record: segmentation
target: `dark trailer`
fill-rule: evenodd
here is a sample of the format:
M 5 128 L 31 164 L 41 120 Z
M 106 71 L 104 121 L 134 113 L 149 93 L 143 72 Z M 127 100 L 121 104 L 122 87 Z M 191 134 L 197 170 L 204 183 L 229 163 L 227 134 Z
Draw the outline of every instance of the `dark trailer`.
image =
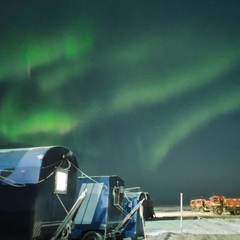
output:
M 22 240 L 35 239 L 50 239 L 65 217 L 75 202 L 77 186 L 77 161 L 73 153 L 64 147 L 56 146 L 50 147 L 42 147 L 18 149 L 10 149 L 0 150 L 0 236 L 1 240 L 6 239 Z

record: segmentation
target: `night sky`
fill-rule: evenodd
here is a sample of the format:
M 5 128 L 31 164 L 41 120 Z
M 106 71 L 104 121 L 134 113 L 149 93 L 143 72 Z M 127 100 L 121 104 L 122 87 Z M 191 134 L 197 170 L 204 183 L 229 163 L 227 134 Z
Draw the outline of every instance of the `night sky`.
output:
M 0 149 L 38 146 L 61 145 L 71 149 L 78 158 L 80 169 L 88 175 L 118 175 L 125 180 L 126 187 L 141 187 L 141 190 L 149 192 L 156 205 L 179 204 L 179 195 L 183 193 L 184 203 L 188 204 L 191 199 L 219 194 L 229 197 L 240 197 L 240 37 L 240 0 L 95 0 L 73 0 L 69 1 L 57 0 L 42 1 L 22 0 L 2 0 L 0 11 Z

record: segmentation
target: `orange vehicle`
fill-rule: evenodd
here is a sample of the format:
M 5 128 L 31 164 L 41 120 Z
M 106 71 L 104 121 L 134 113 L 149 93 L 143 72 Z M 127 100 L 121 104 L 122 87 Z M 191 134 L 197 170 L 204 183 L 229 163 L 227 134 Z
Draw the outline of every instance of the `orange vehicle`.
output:
M 213 196 L 209 198 L 209 207 L 211 211 L 215 214 L 221 215 L 224 212 L 222 211 L 229 212 L 234 215 L 240 215 L 240 198 L 227 198 L 223 196 Z
M 199 212 L 204 212 L 209 211 L 208 204 L 209 201 L 205 199 L 201 198 L 202 199 L 195 199 L 190 201 L 190 206 L 192 210 L 193 211 L 197 212 L 201 211 Z

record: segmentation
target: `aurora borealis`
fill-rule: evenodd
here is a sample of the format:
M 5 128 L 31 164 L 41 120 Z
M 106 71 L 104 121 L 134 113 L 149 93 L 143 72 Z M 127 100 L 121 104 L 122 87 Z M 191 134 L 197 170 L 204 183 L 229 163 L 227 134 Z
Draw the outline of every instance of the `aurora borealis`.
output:
M 138 0 L 70 1 L 34 1 L 27 0 L 19 1 L 3 1 L 0 11 L 0 34 L 1 38 L 0 59 L 0 96 L 1 106 L 0 124 L 1 148 L 31 146 L 62 145 L 70 149 L 76 154 L 82 171 L 90 175 L 118 175 L 124 179 L 128 187 L 140 186 L 142 190 L 149 191 L 157 204 L 174 204 L 178 202 L 180 192 L 184 193 L 186 204 L 191 198 L 208 197 L 214 193 L 234 197 L 240 197 L 236 182 L 240 180 L 237 171 L 240 166 L 240 88 L 239 71 L 240 53 L 240 16 L 238 12 L 240 5 L 239 0 L 216 0 L 190 1 Z

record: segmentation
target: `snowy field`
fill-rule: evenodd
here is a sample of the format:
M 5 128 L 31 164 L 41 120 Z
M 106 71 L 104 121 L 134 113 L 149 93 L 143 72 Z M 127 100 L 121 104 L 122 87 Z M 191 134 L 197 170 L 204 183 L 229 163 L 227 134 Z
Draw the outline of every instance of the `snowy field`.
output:
M 156 240 L 171 240 L 175 239 L 188 240 L 210 240 L 214 239 L 219 240 L 240 240 L 240 216 L 235 216 L 230 214 L 226 212 L 219 216 L 212 213 L 203 213 L 191 212 L 190 209 L 186 208 L 181 213 L 178 207 L 165 207 L 163 208 L 156 208 L 155 210 L 156 218 L 145 222 L 145 232 L 147 239 Z

